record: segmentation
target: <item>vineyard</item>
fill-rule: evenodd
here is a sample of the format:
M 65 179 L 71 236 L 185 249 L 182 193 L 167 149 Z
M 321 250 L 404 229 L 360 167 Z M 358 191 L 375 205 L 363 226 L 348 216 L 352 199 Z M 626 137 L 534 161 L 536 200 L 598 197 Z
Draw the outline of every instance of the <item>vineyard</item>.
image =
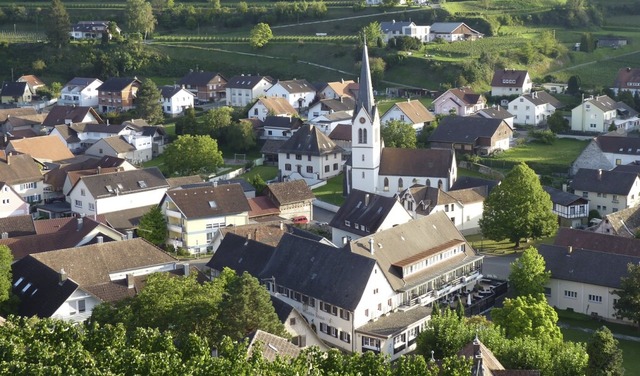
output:
M 182 35 L 164 35 L 154 37 L 154 42 L 209 42 L 232 43 L 248 43 L 250 39 L 249 37 L 237 37 L 215 36 L 204 36 Z M 325 43 L 354 42 L 358 40 L 357 36 L 321 36 L 299 35 L 283 35 L 279 36 L 274 36 L 269 42 L 314 42 Z
M 15 43 L 34 43 L 44 41 L 47 37 L 43 34 L 45 33 L 27 32 L 0 31 L 0 42 Z

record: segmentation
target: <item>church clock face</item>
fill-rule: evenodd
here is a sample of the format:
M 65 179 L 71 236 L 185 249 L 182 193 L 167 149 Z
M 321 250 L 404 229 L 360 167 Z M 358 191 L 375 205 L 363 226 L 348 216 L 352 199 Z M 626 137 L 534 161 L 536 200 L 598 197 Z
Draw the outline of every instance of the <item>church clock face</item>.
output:
M 364 117 L 361 117 L 359 120 L 360 123 L 363 124 L 364 124 L 366 120 L 365 119 Z

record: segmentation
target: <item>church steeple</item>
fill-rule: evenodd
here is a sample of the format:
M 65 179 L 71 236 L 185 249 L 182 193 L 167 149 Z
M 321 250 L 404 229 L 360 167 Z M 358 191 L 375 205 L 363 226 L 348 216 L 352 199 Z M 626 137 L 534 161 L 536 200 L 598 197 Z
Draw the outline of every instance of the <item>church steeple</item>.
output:
M 357 114 L 362 107 L 371 115 L 374 104 L 374 99 L 371 76 L 366 38 L 364 41 L 363 52 L 361 63 L 361 68 L 358 97 L 354 113 Z

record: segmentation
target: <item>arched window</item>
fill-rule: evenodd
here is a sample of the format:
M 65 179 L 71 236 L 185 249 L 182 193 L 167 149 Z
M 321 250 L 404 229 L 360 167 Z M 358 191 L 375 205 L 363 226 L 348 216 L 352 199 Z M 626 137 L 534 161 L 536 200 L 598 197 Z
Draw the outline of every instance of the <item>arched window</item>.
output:
M 443 183 L 441 179 L 439 179 L 438 184 L 438 188 L 441 189 L 442 189 Z
M 426 182 L 426 186 L 429 187 L 430 187 L 430 179 L 427 179 Z
M 389 179 L 385 177 L 384 180 L 384 191 L 389 191 Z
M 366 129 L 362 129 L 362 134 L 363 134 L 362 138 L 362 142 L 363 144 L 367 144 L 367 131 Z
M 358 129 L 358 143 L 361 144 L 363 143 L 363 139 L 362 135 L 363 137 L 362 131 L 363 131 L 362 129 Z
M 414 178 L 412 182 L 412 184 L 418 184 L 419 182 L 417 178 Z
M 398 180 L 398 190 L 402 190 L 403 188 L 403 180 L 404 179 L 400 178 Z

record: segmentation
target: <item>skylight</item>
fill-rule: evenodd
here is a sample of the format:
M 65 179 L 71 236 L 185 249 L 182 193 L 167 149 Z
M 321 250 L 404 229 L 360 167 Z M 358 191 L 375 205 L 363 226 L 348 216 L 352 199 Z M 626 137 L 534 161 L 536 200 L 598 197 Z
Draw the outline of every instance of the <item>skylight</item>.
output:
M 138 184 L 140 188 L 147 188 L 147 183 L 143 180 L 139 181 L 136 183 Z
M 112 186 L 110 185 L 106 185 L 105 187 L 109 193 L 114 193 L 114 190 Z
M 209 203 L 208 201 L 210 208 L 217 208 L 217 204 L 216 202 L 212 200 L 213 201 L 209 201 Z

